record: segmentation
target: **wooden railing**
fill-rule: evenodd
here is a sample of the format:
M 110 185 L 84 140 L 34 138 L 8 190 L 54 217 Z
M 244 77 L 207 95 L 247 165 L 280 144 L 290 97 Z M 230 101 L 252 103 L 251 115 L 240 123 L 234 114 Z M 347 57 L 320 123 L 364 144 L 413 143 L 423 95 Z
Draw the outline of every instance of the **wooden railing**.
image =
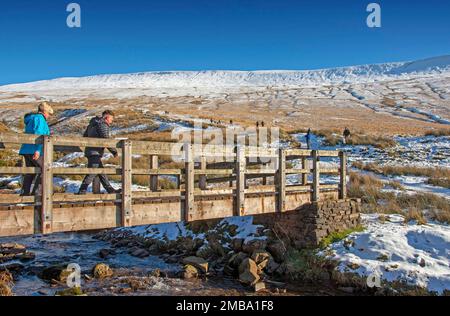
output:
M 332 151 L 290 149 L 279 149 L 243 146 L 221 146 L 123 140 L 31 135 L 7 133 L 0 133 L 0 149 L 18 149 L 21 144 L 43 144 L 43 168 L 15 167 L 0 167 L 0 175 L 42 174 L 43 187 L 41 196 L 24 197 L 14 194 L 0 194 L 0 212 L 18 205 L 39 208 L 39 232 L 52 233 L 53 213 L 56 203 L 59 208 L 72 206 L 82 202 L 109 201 L 120 206 L 120 226 L 131 226 L 133 213 L 133 205 L 147 199 L 179 198 L 183 204 L 181 220 L 189 221 L 199 216 L 194 216 L 196 211 L 196 199 L 207 196 L 232 196 L 234 203 L 233 215 L 239 216 L 246 215 L 245 203 L 246 195 L 253 194 L 273 194 L 277 195 L 276 212 L 286 212 L 286 195 L 296 192 L 309 193 L 311 202 L 320 200 L 322 192 L 337 191 L 340 199 L 346 198 L 346 157 L 344 152 Z M 80 195 L 53 192 L 53 178 L 57 175 L 86 175 L 89 174 L 100 174 L 121 176 L 122 194 L 94 194 Z M 94 168 L 60 167 L 54 166 L 54 152 L 70 153 L 83 151 L 88 146 L 118 148 L 121 158 L 121 167 Z M 149 191 L 132 191 L 132 175 L 149 175 Z M 184 162 L 184 168 L 176 169 L 161 169 L 159 162 L 164 155 Z M 159 176 L 175 176 L 178 189 L 162 190 L 158 187 Z M 149 169 L 132 169 L 132 155 L 149 156 Z M 321 169 L 319 163 L 321 157 L 333 157 L 340 158 L 339 168 Z M 320 174 L 339 174 L 339 184 L 320 184 Z M 300 185 L 286 185 L 287 175 L 299 175 Z M 286 161 L 301 160 L 301 169 L 287 168 Z M 232 187 L 226 188 L 208 188 L 208 184 L 227 183 Z M 262 185 L 248 185 L 250 179 L 261 179 Z M 274 177 L 274 185 L 267 185 L 267 177 Z M 312 174 L 312 183 L 308 182 L 308 174 Z

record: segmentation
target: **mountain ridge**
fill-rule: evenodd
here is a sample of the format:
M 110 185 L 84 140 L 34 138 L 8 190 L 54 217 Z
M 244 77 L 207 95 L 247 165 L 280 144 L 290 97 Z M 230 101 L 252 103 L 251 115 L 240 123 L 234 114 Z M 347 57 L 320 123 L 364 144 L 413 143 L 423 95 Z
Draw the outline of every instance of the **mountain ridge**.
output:
M 252 87 L 290 85 L 310 85 L 343 84 L 382 81 L 389 79 L 415 77 L 425 75 L 435 75 L 450 71 L 450 54 L 416 61 L 372 64 L 311 70 L 268 70 L 246 71 L 211 70 L 195 71 L 163 71 L 141 72 L 126 74 L 109 74 L 80 77 L 68 77 L 24 83 L 0 86 L 0 91 L 18 91 L 67 89 L 75 87 L 81 89 L 151 88 L 202 87 Z

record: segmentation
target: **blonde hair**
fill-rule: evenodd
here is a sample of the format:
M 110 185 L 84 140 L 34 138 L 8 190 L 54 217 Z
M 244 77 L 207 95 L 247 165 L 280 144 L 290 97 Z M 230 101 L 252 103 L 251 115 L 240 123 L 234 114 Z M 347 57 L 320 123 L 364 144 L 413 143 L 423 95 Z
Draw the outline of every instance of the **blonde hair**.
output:
M 39 104 L 38 109 L 39 112 L 43 112 L 47 113 L 51 115 L 53 115 L 54 111 L 52 107 L 46 102 L 43 102 Z

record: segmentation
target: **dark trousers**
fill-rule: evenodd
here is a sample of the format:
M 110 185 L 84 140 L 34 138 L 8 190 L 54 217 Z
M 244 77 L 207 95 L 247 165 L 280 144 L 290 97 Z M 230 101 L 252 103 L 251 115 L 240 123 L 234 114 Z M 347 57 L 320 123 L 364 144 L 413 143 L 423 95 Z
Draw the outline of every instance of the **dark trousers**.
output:
M 108 193 L 113 193 L 114 189 L 110 183 L 108 178 L 106 175 L 102 175 L 90 174 L 85 177 L 80 187 L 79 193 L 86 193 L 87 190 L 89 186 L 94 180 L 97 176 L 99 178 L 101 183 Z M 88 157 L 88 168 L 103 168 L 103 164 L 101 160 L 101 156 L 97 155 L 93 156 Z
M 23 182 L 21 195 L 26 196 L 30 195 L 31 193 L 31 187 L 33 183 L 34 180 L 35 182 L 32 194 L 36 194 L 36 193 L 40 194 L 41 190 L 41 175 L 39 174 L 27 174 L 23 176 Z M 42 170 L 43 164 L 43 160 L 42 156 L 37 160 L 33 160 L 33 155 L 29 154 L 31 155 L 23 155 L 25 162 L 26 167 L 30 167 L 41 168 Z

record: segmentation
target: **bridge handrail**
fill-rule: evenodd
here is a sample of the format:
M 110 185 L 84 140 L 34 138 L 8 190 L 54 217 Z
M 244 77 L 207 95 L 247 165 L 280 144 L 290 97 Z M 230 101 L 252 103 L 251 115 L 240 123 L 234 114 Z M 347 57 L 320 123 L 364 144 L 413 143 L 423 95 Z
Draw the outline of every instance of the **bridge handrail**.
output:
M 45 136 L 9 133 L 0 133 L 0 148 L 14 148 L 8 145 L 35 144 L 43 144 L 43 168 L 15 167 L 0 167 L 0 174 L 41 174 L 43 185 L 42 197 L 20 197 L 8 194 L 2 196 L 0 204 L 32 204 L 40 207 L 41 230 L 44 234 L 52 231 L 52 220 L 53 204 L 57 202 L 108 201 L 121 204 L 122 226 L 129 226 L 133 202 L 137 199 L 160 198 L 179 198 L 184 205 L 184 219 L 188 222 L 194 210 L 194 198 L 213 195 L 231 195 L 236 200 L 234 214 L 238 216 L 244 214 L 246 194 L 265 193 L 278 195 L 277 210 L 281 212 L 285 211 L 286 195 L 296 191 L 309 192 L 313 195 L 310 201 L 319 201 L 321 191 L 338 190 L 340 199 L 346 198 L 346 157 L 345 152 L 316 150 L 290 149 L 280 149 L 245 146 L 229 146 L 184 144 L 165 142 L 139 141 L 124 139 L 104 139 L 58 136 Z M 114 194 L 77 196 L 70 194 L 53 193 L 53 175 L 84 175 L 87 174 L 121 175 L 122 194 Z M 121 160 L 121 167 L 93 168 L 63 167 L 54 165 L 53 156 L 54 151 L 71 152 L 82 151 L 85 146 L 96 147 L 113 147 L 119 149 Z M 175 154 L 183 158 L 184 168 L 174 169 L 162 169 L 159 165 L 159 157 Z M 132 175 L 148 175 L 150 179 L 150 192 L 132 192 Z M 177 180 L 177 189 L 160 191 L 158 184 L 161 175 L 175 176 Z M 132 159 L 134 154 L 150 156 L 148 169 L 132 169 Z M 319 164 L 320 157 L 340 157 L 340 168 L 322 169 Z M 340 174 L 340 185 L 320 184 L 320 174 Z M 267 162 L 256 161 L 251 163 L 247 160 L 253 157 L 275 158 L 276 163 L 267 168 L 253 169 L 252 166 L 267 165 Z M 233 158 L 217 168 L 211 170 L 207 157 L 220 157 Z M 207 189 L 207 183 L 218 183 L 231 182 L 231 189 Z M 301 179 L 300 185 L 286 185 L 286 175 L 298 174 Z M 247 187 L 247 180 L 256 178 L 263 179 L 264 187 Z M 301 169 L 287 168 L 286 162 L 295 159 L 301 159 L 302 165 Z M 267 186 L 267 177 L 275 177 L 275 186 Z M 312 174 L 312 184 L 308 180 L 308 174 Z M 312 166 L 308 166 L 308 161 L 312 161 Z M 198 182 L 198 188 L 194 185 Z

